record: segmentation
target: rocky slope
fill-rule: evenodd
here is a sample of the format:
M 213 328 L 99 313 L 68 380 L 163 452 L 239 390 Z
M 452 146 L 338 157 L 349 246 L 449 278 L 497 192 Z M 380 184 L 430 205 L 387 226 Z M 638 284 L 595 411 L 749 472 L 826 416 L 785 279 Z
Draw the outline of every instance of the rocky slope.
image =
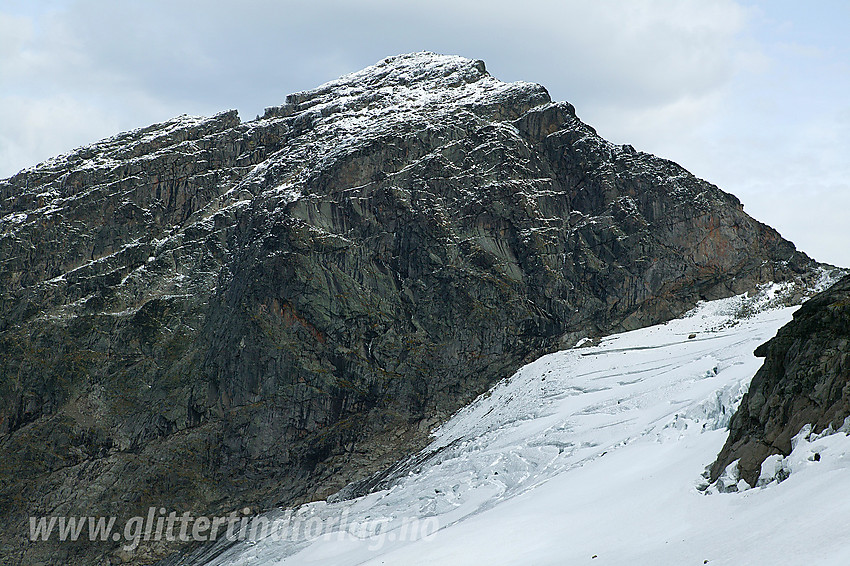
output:
M 776 453 L 787 457 L 792 451 L 792 440 L 805 425 L 812 425 L 812 432 L 818 434 L 827 429 L 838 430 L 850 414 L 850 297 L 850 276 L 846 276 L 832 287 L 809 300 L 794 314 L 794 320 L 778 331 L 777 336 L 756 349 L 756 355 L 765 358 L 764 364 L 755 375 L 748 391 L 731 421 L 728 440 L 711 468 L 711 481 L 715 481 L 733 461 L 738 460 L 738 474 L 751 486 L 756 486 L 764 459 Z
M 664 159 L 606 142 L 538 84 L 500 82 L 487 73 L 481 61 L 424 53 L 395 57 L 307 92 L 294 94 L 256 120 L 242 124 L 234 111 L 207 118 L 182 117 L 88 146 L 0 181 L 0 444 L 0 495 L 2 558 L 7 563 L 92 563 L 100 556 L 142 563 L 175 551 L 175 543 L 151 543 L 130 556 L 108 543 L 30 544 L 25 526 L 29 515 L 143 515 L 150 506 L 206 514 L 324 497 L 351 482 L 362 480 L 425 444 L 430 428 L 530 358 L 603 332 L 631 329 L 675 317 L 701 300 L 741 293 L 767 281 L 811 282 L 817 265 L 771 229 L 746 215 L 737 199 Z

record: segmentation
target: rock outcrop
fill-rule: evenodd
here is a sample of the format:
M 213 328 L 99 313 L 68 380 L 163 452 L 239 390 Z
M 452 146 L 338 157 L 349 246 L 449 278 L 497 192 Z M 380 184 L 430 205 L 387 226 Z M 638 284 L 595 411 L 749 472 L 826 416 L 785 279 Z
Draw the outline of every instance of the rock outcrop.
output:
M 776 337 L 756 349 L 756 355 L 765 358 L 764 364 L 753 378 L 748 392 L 730 422 L 730 433 L 725 445 L 712 466 L 710 480 L 715 481 L 732 462 L 738 460 L 738 474 L 751 486 L 756 486 L 764 459 L 774 454 L 789 455 L 792 449 L 792 440 L 805 425 L 812 425 L 812 432 L 820 433 L 829 428 L 838 430 L 850 414 L 850 276 L 846 276 L 830 288 L 805 302 L 794 315 L 794 320 L 779 330 Z
M 773 230 L 744 214 L 740 201 L 669 161 L 605 141 L 579 119 L 570 103 L 556 102 L 537 84 L 500 82 L 489 75 L 480 61 L 424 53 L 395 57 L 307 92 L 294 94 L 253 122 L 242 123 L 234 111 L 207 118 L 182 117 L 88 146 L 0 181 L 0 440 L 0 535 L 4 563 L 93 563 L 101 556 L 142 563 L 180 549 L 172 542 L 148 543 L 134 553 L 123 553 L 112 543 L 29 543 L 26 517 L 51 515 L 143 516 L 150 506 L 206 514 L 326 497 L 350 482 L 362 480 L 423 445 L 430 428 L 531 358 L 589 336 L 652 324 L 677 316 L 699 301 L 744 292 L 766 281 L 811 282 L 817 265 Z

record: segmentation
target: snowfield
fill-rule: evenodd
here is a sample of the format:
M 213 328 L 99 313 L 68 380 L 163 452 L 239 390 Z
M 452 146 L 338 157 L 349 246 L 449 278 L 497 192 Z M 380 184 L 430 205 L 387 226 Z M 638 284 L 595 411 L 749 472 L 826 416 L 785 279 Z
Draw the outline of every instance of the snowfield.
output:
M 291 520 L 291 534 L 238 543 L 210 564 L 226 565 L 474 565 L 615 565 L 711 565 L 850 564 L 850 438 L 842 432 L 818 438 L 802 431 L 789 458 L 774 457 L 766 463 L 761 486 L 752 488 L 734 477 L 724 478 L 729 494 L 707 486 L 703 474 L 725 442 L 728 420 L 761 362 L 751 352 L 791 319 L 794 308 L 777 306 L 782 287 L 772 286 L 753 298 L 742 296 L 702 304 L 683 318 L 662 325 L 611 336 L 598 342 L 545 356 L 523 368 L 457 414 L 434 433 L 433 444 L 410 461 L 404 473 L 389 488 L 355 500 L 314 503 L 266 517 Z

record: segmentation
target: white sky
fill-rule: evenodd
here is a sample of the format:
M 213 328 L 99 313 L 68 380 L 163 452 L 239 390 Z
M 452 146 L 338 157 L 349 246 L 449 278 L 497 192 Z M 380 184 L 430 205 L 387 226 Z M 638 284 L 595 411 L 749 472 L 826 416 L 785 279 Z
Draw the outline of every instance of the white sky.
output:
M 608 139 L 671 159 L 739 197 L 750 214 L 775 228 L 817 260 L 850 267 L 847 232 L 850 191 L 850 3 L 841 1 L 743 0 L 499 0 L 363 1 L 185 0 L 0 0 L 0 179 L 47 158 L 116 133 L 186 113 L 207 115 L 234 107 L 248 120 L 293 92 L 306 89 L 394 54 L 426 50 L 484 59 L 492 75 L 504 80 L 527 80 L 544 84 L 554 99 L 573 102 L 580 117 Z

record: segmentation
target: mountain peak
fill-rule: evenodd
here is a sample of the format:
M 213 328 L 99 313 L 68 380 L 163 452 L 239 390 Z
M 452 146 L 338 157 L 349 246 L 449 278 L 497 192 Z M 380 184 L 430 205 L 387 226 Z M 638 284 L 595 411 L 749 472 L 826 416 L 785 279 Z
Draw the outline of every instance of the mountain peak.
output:
M 494 104 L 510 100 L 527 100 L 527 105 L 535 106 L 552 101 L 545 88 L 537 84 L 522 82 L 506 83 L 494 78 L 487 72 L 483 61 L 428 52 L 420 52 L 389 57 L 367 68 L 343 76 L 313 89 L 288 95 L 284 106 L 267 108 L 265 117 L 285 116 L 310 109 L 328 114 L 333 113 L 330 108 L 340 110 L 391 109 L 394 116 L 403 116 L 404 112 L 444 109 L 455 105 L 474 106 Z
M 351 89 L 368 89 L 376 91 L 401 87 L 434 90 L 459 87 L 464 85 L 476 83 L 489 78 L 491 83 L 496 82 L 486 71 L 484 62 L 457 56 L 442 55 L 430 52 L 418 52 L 387 57 L 375 64 L 358 71 L 343 76 L 311 90 L 289 96 L 297 99 L 307 94 L 328 93 L 345 94 Z
M 445 55 L 427 51 L 423 51 L 387 57 L 376 64 L 359 71 L 343 76 L 340 80 L 351 78 L 359 81 L 361 77 L 366 77 L 386 79 L 401 84 L 409 84 L 414 82 L 431 80 L 439 82 L 449 77 L 459 78 L 469 83 L 491 76 L 487 73 L 484 61 L 471 59 L 453 55 Z
M 312 90 L 294 94 L 256 120 L 242 123 L 233 111 L 202 119 L 187 117 L 117 136 L 0 182 L 0 371 L 9 378 L 0 389 L 0 430 L 8 458 L 0 480 L 0 562 L 10 562 L 4 549 L 24 549 L 14 562 L 68 563 L 52 545 L 30 546 L 18 540 L 29 514 L 90 516 L 92 508 L 140 516 L 151 506 L 207 512 L 322 498 L 389 466 L 427 442 L 429 429 L 530 359 L 585 337 L 667 321 L 701 301 L 749 291 L 770 280 L 805 284 L 815 276 L 817 265 L 773 230 L 746 215 L 735 198 L 666 160 L 608 143 L 538 84 L 497 81 L 478 61 L 426 52 L 392 57 Z

